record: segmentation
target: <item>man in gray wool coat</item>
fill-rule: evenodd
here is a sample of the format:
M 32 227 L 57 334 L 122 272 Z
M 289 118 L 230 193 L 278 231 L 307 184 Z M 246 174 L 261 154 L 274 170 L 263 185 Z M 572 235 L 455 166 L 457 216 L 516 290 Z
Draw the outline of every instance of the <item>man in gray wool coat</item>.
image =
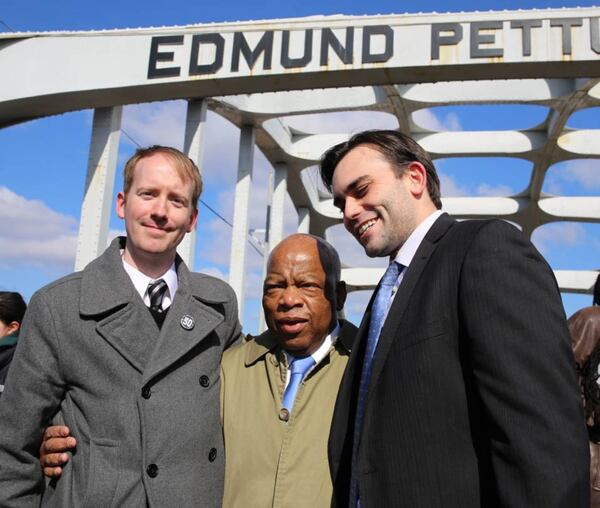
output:
M 0 507 L 40 506 L 197 507 L 220 507 L 222 499 L 224 464 L 223 442 L 219 414 L 219 366 L 223 350 L 239 339 L 241 333 L 235 296 L 228 285 L 207 275 L 191 273 L 176 252 L 176 247 L 197 224 L 197 204 L 202 185 L 198 169 L 190 159 L 175 149 L 157 146 L 138 150 L 125 166 L 123 191 L 117 195 L 117 213 L 125 222 L 127 237 L 115 239 L 105 253 L 80 272 L 63 278 L 38 291 L 31 300 L 0 407 Z M 67 426 L 77 438 L 77 446 L 59 481 L 45 485 L 38 458 L 42 431 L 53 421 Z

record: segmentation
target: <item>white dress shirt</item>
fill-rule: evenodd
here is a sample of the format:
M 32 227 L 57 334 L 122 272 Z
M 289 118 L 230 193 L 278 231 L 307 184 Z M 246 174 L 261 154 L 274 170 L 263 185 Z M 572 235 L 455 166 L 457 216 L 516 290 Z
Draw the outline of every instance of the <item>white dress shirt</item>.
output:
M 424 238 L 435 222 L 443 212 L 440 210 L 436 210 L 418 225 L 399 250 L 394 260 L 404 268 L 400 274 L 394 287 L 391 296 L 388 307 L 388 312 L 406 271 L 413 259 L 417 250 L 422 242 Z
M 167 290 L 163 297 L 162 304 L 162 308 L 166 310 L 171 305 L 178 287 L 177 273 L 176 272 L 174 262 L 164 274 L 156 278 L 151 278 L 141 272 L 122 259 L 124 268 L 131 280 L 136 290 L 143 300 L 146 306 L 150 307 L 150 301 L 148 293 L 148 285 L 153 282 L 161 278 L 167 283 Z

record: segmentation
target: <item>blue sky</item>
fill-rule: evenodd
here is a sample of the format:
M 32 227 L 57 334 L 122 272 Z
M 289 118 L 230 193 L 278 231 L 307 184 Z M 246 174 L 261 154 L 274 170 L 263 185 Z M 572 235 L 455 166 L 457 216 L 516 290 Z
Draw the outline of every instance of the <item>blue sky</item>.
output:
M 91 130 L 92 111 L 81 111 L 39 120 L 0 130 L 0 289 L 18 290 L 28 299 L 39 287 L 72 270 Z M 68 0 L 44 1 L 9 0 L 0 2 L 0 31 L 82 30 L 177 25 L 212 22 L 283 18 L 324 14 L 383 14 L 411 12 L 436 12 L 588 6 L 593 4 L 580 1 L 431 1 L 410 2 L 374 0 L 370 1 L 300 2 L 263 1 L 259 2 L 119 1 L 85 2 Z M 494 195 L 518 192 L 528 183 L 530 167 L 527 162 L 505 159 L 451 159 L 437 161 L 445 195 Z M 203 170 L 206 186 L 203 200 L 231 222 L 233 213 L 233 186 L 236 172 L 238 131 L 215 114 L 209 114 Z M 600 269 L 600 224 L 555 223 L 539 229 L 532 238 L 554 269 Z M 502 129 L 523 128 L 541 123 L 547 112 L 546 108 L 529 106 L 489 106 L 484 109 L 465 106 L 432 110 L 420 116 L 423 124 L 451 130 Z M 139 144 L 163 143 L 181 147 L 186 105 L 180 101 L 124 107 L 123 130 Z M 201 205 L 195 269 L 227 278 L 230 228 Z M 600 191 L 600 161 L 557 165 L 549 171 L 544 186 L 545 192 L 567 195 L 597 195 Z M 370 113 L 345 116 L 340 114 L 294 120 L 298 126 L 332 133 L 343 120 L 344 130 L 361 130 L 368 127 L 390 127 L 389 119 Z M 250 249 L 244 324 L 247 331 L 256 332 L 260 293 L 262 258 Z M 255 178 L 251 227 L 264 228 L 265 187 L 268 163 L 258 152 L 255 158 Z M 600 111 L 587 111 L 573 116 L 570 126 L 600 129 Z M 130 138 L 121 135 L 116 191 L 120 189 L 121 166 L 136 147 Z M 569 295 L 564 298 L 567 315 L 592 301 L 589 295 Z M 347 307 L 351 319 L 358 321 L 367 295 L 352 295 Z M 113 215 L 110 228 L 115 233 L 123 230 L 121 222 Z M 343 245 L 349 240 L 341 231 L 332 234 Z M 285 226 L 291 233 L 295 219 L 291 211 Z M 359 258 L 354 254 L 343 254 L 349 264 Z

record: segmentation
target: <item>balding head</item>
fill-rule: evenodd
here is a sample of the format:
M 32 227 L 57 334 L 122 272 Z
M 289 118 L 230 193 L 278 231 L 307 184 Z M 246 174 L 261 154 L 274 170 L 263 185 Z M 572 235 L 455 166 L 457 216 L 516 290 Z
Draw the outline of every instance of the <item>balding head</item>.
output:
M 263 295 L 263 306 L 268 327 L 276 335 L 284 349 L 297 356 L 303 356 L 313 353 L 319 346 L 325 337 L 336 325 L 336 310 L 342 310 L 346 295 L 345 285 L 340 279 L 341 267 L 338 254 L 332 246 L 319 237 L 303 234 L 295 234 L 286 238 L 275 247 L 269 257 Z

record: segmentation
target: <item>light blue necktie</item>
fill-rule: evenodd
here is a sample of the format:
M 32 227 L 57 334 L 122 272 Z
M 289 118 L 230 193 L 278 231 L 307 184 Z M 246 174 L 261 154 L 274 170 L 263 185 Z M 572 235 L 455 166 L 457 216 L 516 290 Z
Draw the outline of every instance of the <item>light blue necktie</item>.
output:
M 366 348 L 360 382 L 359 392 L 355 417 L 355 423 L 353 439 L 353 446 L 350 493 L 350 506 L 358 506 L 358 485 L 357 456 L 358 444 L 360 439 L 368 391 L 368 387 L 371 375 L 372 363 L 379 338 L 387 313 L 392 292 L 402 268 L 397 262 L 393 261 L 388 267 L 381 280 L 372 306 Z
M 312 356 L 301 358 L 295 358 L 291 363 L 290 369 L 291 373 L 289 382 L 287 387 L 285 390 L 283 398 L 283 405 L 289 412 L 291 414 L 295 399 L 300 385 L 304 377 L 308 371 L 314 364 L 315 362 Z

